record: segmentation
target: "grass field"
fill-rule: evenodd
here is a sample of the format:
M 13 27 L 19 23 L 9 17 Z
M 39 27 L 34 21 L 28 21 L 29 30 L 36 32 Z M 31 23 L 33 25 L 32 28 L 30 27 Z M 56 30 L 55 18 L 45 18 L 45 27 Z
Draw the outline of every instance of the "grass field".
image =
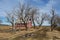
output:
M 60 27 L 58 27 L 54 30 L 52 32 L 50 31 L 50 27 L 40 27 L 41 30 L 41 28 L 44 29 L 33 33 L 35 35 L 28 37 L 19 36 L 16 38 L 12 40 L 45 40 L 56 39 L 60 40 L 60 30 L 59 32 L 60 28 Z M 16 33 L 12 33 L 7 31 L 9 30 L 13 27 L 9 26 L 0 26 L 0 38 L 6 38 L 13 35 L 14 34 L 18 34 L 19 33 L 24 34 L 25 32 L 29 32 L 35 30 L 39 30 L 37 29 L 32 29 L 34 28 L 28 29 L 30 31 L 25 31 L 25 30 L 18 32 L 20 31 L 16 31 Z
M 9 26 L 0 26 L 0 30 L 6 30 L 12 28 Z
M 0 38 L 6 38 L 11 36 L 15 34 L 20 34 L 18 33 L 24 34 L 26 30 L 15 31 L 17 32 L 13 33 L 12 31 L 12 27 L 10 26 L 0 26 Z M 35 29 L 31 28 L 31 31 Z M 22 28 L 20 29 L 24 29 L 26 28 Z M 29 31 L 30 33 L 30 28 Z
M 20 36 L 12 40 L 60 40 L 60 32 L 56 30 L 51 31 L 53 32 L 49 31 L 49 28 L 45 30 L 45 28 L 42 30 L 38 31 L 34 33 L 33 34 L 35 35 L 28 37 Z

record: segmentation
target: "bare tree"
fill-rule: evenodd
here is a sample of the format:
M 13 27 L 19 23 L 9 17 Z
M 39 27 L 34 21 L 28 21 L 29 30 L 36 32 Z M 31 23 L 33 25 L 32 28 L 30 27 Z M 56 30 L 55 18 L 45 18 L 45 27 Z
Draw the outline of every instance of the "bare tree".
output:
M 25 4 L 19 4 L 19 7 L 16 14 L 18 19 L 23 21 L 27 31 L 27 23 L 26 25 L 27 22 L 30 9 L 31 9 L 29 5 L 26 6 Z
M 52 32 L 54 28 L 56 24 L 54 17 L 55 19 L 55 12 L 52 8 L 51 15 L 52 13 L 51 22 L 51 30 Z
M 54 10 L 52 9 L 50 14 L 51 15 L 47 17 L 47 19 L 49 22 L 51 26 L 51 31 L 53 31 L 53 29 L 57 26 L 56 19 L 56 14 Z
M 45 21 L 46 21 L 48 16 L 47 13 L 39 13 L 41 14 L 37 19 L 36 21 L 38 25 L 39 23 L 39 27 L 41 27 L 44 22 Z
M 37 17 L 38 13 L 38 9 L 36 8 L 32 8 L 31 11 L 31 16 L 34 28 L 36 27 L 35 22 L 35 20 L 38 16 Z
M 15 20 L 13 12 L 9 13 L 10 12 L 6 12 L 6 16 L 7 22 L 8 22 L 12 25 L 12 29 L 13 31 L 15 27 L 14 26 L 14 20 Z
M 35 22 L 34 22 L 36 14 L 37 14 L 37 9 L 33 7 L 29 6 L 31 5 L 25 4 L 19 4 L 19 7 L 16 14 L 18 19 L 23 21 L 25 25 L 27 31 L 27 25 L 25 23 L 29 20 L 27 19 L 31 18 L 34 25 L 34 29 L 35 27 Z

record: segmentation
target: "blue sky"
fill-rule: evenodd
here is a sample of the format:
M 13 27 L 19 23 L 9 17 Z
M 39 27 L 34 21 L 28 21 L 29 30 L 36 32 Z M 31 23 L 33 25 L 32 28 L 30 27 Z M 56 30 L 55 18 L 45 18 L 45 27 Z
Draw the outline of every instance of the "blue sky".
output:
M 11 11 L 13 8 L 18 7 L 19 1 L 21 4 L 25 3 L 32 4 L 30 5 L 35 6 L 39 8 L 40 9 L 39 12 L 48 13 L 50 12 L 52 6 L 55 10 L 56 12 L 56 13 L 60 15 L 60 0 L 0 0 L 0 20 L 3 20 L 3 23 L 6 24 L 7 24 L 6 21 L 6 19 L 4 18 L 6 14 L 5 11 Z M 46 25 L 46 21 L 44 24 Z

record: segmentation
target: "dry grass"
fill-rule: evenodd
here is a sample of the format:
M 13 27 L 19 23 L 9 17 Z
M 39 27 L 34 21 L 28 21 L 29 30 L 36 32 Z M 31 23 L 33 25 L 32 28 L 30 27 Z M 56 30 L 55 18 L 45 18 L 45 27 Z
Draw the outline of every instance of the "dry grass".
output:
M 15 34 L 21 34 L 21 35 L 25 33 L 26 31 L 27 30 L 20 31 L 16 31 L 16 33 L 11 33 L 9 30 L 12 28 L 8 26 L 0 26 L 0 38 L 6 38 L 11 36 Z M 30 29 L 26 32 L 30 32 L 31 30 L 31 33 L 34 29 L 32 27 L 30 31 Z M 25 29 L 25 27 L 23 28 L 22 26 L 21 30 L 24 29 Z M 8 33 L 8 31 L 9 31 L 9 32 Z
M 11 29 L 10 28 L 12 27 L 6 26 L 0 26 L 0 38 L 4 38 L 12 35 L 10 34 L 12 33 L 8 33 L 4 31 Z
M 41 40 L 55 39 L 57 38 L 60 39 L 60 32 L 56 30 L 60 30 L 59 28 L 57 28 L 51 32 L 51 31 L 49 31 L 50 30 L 50 27 L 41 27 L 39 29 L 42 29 L 42 30 L 40 30 L 34 33 L 34 34 L 37 34 L 35 36 L 32 36 L 32 37 L 27 37 L 27 38 L 26 37 L 25 38 L 22 37 L 22 38 L 19 37 L 17 38 L 18 40 L 22 39 L 22 40 L 40 40 L 41 39 Z M 7 33 L 7 32 L 0 32 L 0 38 L 6 38 L 13 35 L 13 34 L 10 33 L 10 32 Z M 25 31 L 25 30 L 22 31 L 18 31 L 16 32 L 17 35 L 19 33 L 22 35 L 23 34 L 27 32 L 31 32 L 36 30 L 38 30 L 38 26 L 37 29 L 29 28 L 28 31 Z M 0 31 L 2 30 L 5 31 L 5 30 L 8 30 L 12 28 L 8 26 L 0 26 Z M 22 27 L 21 29 L 26 29 Z M 42 28 L 43 28 L 43 29 Z M 13 36 L 14 37 L 14 36 Z M 16 39 L 15 40 L 16 40 Z
M 6 30 L 12 28 L 9 26 L 0 26 L 0 30 Z
M 51 31 L 53 32 L 49 31 L 50 29 L 50 27 L 43 27 L 42 26 L 43 30 L 38 31 L 32 34 L 36 34 L 34 36 L 28 37 L 18 37 L 15 39 L 13 40 L 60 40 L 60 32 L 56 30 Z

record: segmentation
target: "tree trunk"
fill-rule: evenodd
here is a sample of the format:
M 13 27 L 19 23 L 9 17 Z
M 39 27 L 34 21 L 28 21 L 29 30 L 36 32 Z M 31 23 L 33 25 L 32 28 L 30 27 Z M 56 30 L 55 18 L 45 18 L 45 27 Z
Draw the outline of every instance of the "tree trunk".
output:
M 51 19 L 51 31 L 53 31 L 53 29 L 54 23 L 53 25 L 54 18 L 54 14 Z
M 53 26 L 51 24 L 51 31 L 53 31 Z
M 25 23 L 26 31 L 28 30 L 27 23 Z
M 27 23 L 25 23 L 24 19 L 23 21 L 27 32 L 28 26 L 27 28 Z
M 27 32 L 27 27 L 25 21 L 24 24 Z
M 42 26 L 44 18 L 42 18 L 41 23 L 39 26 L 40 28 Z
M 41 24 L 38 26 L 41 27 L 42 25 L 42 21 Z
M 14 23 L 12 23 L 12 31 L 15 32 L 16 31 L 14 25 Z
M 33 22 L 34 30 L 36 28 L 35 23 L 33 18 Z
M 12 32 L 14 30 L 14 26 L 12 22 Z

